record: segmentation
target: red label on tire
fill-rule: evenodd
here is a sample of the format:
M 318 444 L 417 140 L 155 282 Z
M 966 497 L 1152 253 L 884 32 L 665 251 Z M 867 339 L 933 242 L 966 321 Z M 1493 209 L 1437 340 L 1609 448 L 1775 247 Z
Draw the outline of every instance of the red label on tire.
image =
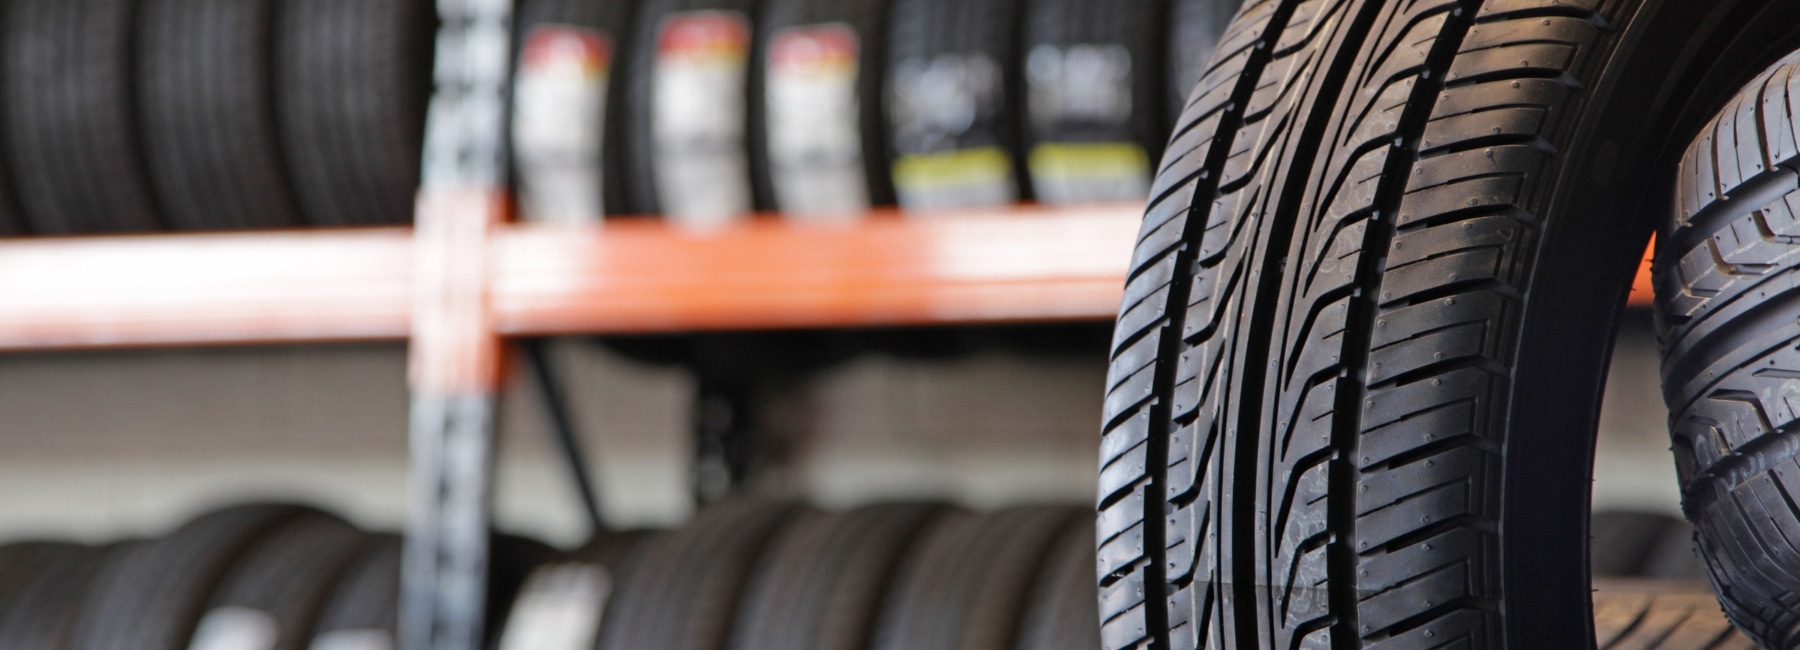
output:
M 656 191 L 665 217 L 679 223 L 703 227 L 713 226 L 750 213 L 753 208 L 745 140 L 747 67 L 750 45 L 749 21 L 737 12 L 702 11 L 673 14 L 664 19 L 659 34 L 653 84 L 652 129 Z
M 869 204 L 861 138 L 860 103 L 857 91 L 859 44 L 856 34 L 848 25 L 835 23 L 786 29 L 777 35 L 769 47 L 766 101 L 770 159 L 777 204 L 786 216 L 807 219 L 829 216 L 842 217 L 864 212 Z

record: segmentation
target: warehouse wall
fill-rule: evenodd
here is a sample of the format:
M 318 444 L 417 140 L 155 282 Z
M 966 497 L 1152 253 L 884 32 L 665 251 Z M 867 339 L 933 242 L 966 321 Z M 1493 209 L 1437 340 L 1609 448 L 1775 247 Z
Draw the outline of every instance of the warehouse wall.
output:
M 368 526 L 397 527 L 404 507 L 406 402 L 403 347 L 387 344 L 196 350 L 151 350 L 9 355 L 0 372 L 0 539 L 47 535 L 101 539 L 156 531 L 209 504 L 251 498 L 284 497 L 319 503 Z M 796 439 L 778 441 L 778 465 L 755 489 L 839 505 L 896 497 L 946 498 L 978 506 L 1037 500 L 1088 501 L 1091 495 L 1104 364 L 1100 359 L 1039 357 L 996 352 L 949 360 L 915 361 L 869 355 L 820 374 L 774 410 Z M 565 340 L 552 346 L 596 462 L 606 511 L 620 525 L 655 525 L 676 522 L 690 511 L 687 482 L 689 381 L 682 371 L 626 360 L 587 340 Z M 1595 497 L 1597 507 L 1640 507 L 1674 512 L 1677 500 L 1656 384 L 1655 342 L 1646 320 L 1636 318 L 1622 330 L 1602 420 Z M 534 396 L 525 382 L 513 381 L 503 406 L 497 513 L 504 526 L 568 544 L 585 533 L 563 471 L 550 449 Z

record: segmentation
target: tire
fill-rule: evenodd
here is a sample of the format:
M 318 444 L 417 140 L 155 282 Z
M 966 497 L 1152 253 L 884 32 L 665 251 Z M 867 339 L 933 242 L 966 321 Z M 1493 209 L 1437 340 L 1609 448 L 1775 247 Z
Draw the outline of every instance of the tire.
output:
M 757 0 L 645 0 L 638 11 L 624 88 L 626 135 L 623 139 L 628 206 L 635 215 L 660 215 L 667 220 L 699 227 L 714 227 L 768 206 L 766 198 L 756 197 L 749 164 L 749 125 L 760 120 L 760 108 L 750 98 L 760 97 L 760 71 L 749 63 L 754 47 Z M 729 53 L 713 66 L 688 61 L 682 69 L 697 79 L 711 73 L 710 82 L 679 87 L 706 95 L 673 96 L 664 99 L 686 105 L 716 107 L 716 111 L 693 120 L 672 118 L 677 115 L 693 117 L 660 105 L 658 69 L 660 64 L 684 65 L 675 48 L 666 57 L 660 46 L 667 26 L 695 26 L 694 33 L 712 35 L 708 43 L 718 52 Z M 669 131 L 659 139 L 658 128 Z
M 752 100 L 762 106 L 762 118 L 752 125 L 752 168 L 759 195 L 768 197 L 771 207 L 791 219 L 844 218 L 866 212 L 869 207 L 894 203 L 891 171 L 887 157 L 886 122 L 881 99 L 885 65 L 887 0 L 768 0 L 764 7 L 754 66 L 762 72 L 762 94 Z M 848 65 L 836 68 L 828 58 L 798 57 L 782 54 L 812 48 L 851 58 Z M 825 93 L 834 101 L 821 101 L 818 94 Z
M 0 614 L 0 648 L 64 648 L 76 619 L 96 577 L 112 555 L 126 552 L 133 544 L 127 543 L 104 549 L 58 545 L 51 552 L 39 554 L 37 574 L 21 585 L 18 594 Z
M 1095 564 L 1093 552 L 1095 542 L 1093 529 L 1084 521 L 1069 528 L 1056 543 L 1033 587 L 1021 628 L 1019 650 L 1090 650 L 1100 647 L 1099 621 L 1094 603 L 1096 595 L 1093 583 Z
M 1750 83 L 1701 131 L 1682 160 L 1673 215 L 1660 232 L 1655 271 L 1659 337 L 1663 344 L 1664 389 L 1686 516 L 1695 524 L 1700 551 L 1727 615 L 1752 637 L 1773 648 L 1800 645 L 1800 612 L 1794 609 L 1800 554 L 1786 536 L 1800 533 L 1800 510 L 1789 497 L 1800 471 L 1800 448 L 1790 434 L 1800 425 L 1800 416 L 1785 398 L 1795 374 L 1794 343 L 1800 334 L 1793 321 L 1800 311 L 1791 283 L 1800 266 L 1787 233 L 1800 230 L 1800 147 L 1795 135 L 1800 108 L 1800 53 L 1794 53 Z
M 726 647 L 731 624 L 751 572 L 774 535 L 803 509 L 788 503 L 731 502 L 714 506 L 688 526 L 669 535 L 644 553 L 629 584 L 622 584 L 601 631 L 599 650 L 654 648 L 673 650 L 721 650 Z
M 319 650 L 346 647 L 391 648 L 398 647 L 397 633 L 402 541 L 397 535 L 374 535 L 339 581 L 324 606 L 314 630 L 312 648 Z
M 93 585 L 67 647 L 75 650 L 129 648 L 145 650 L 181 650 L 187 648 L 196 627 L 229 568 L 262 539 L 294 519 L 314 512 L 297 506 L 247 505 L 212 512 L 189 522 L 164 538 L 135 545 L 109 556 Z
M 1800 4 L 1757 0 L 1704 4 L 1654 0 L 1492 0 L 1486 1 L 1256 0 L 1247 4 L 1224 37 L 1165 154 L 1139 238 L 1115 335 L 1104 416 L 1097 533 L 1103 642 L 1106 648 L 1257 648 L 1455 645 L 1483 648 L 1578 648 L 1592 643 L 1585 536 L 1594 426 L 1611 333 L 1651 225 L 1637 215 L 1658 213 L 1667 198 L 1634 190 L 1667 178 L 1681 152 L 1663 136 L 1696 127 L 1711 112 L 1704 99 L 1781 55 L 1794 40 Z
M 1176 118 L 1181 115 L 1191 93 L 1203 75 L 1223 33 L 1242 4 L 1239 0 L 1171 0 L 1170 16 L 1168 24 L 1172 34 L 1166 43 L 1168 62 L 1166 69 L 1168 84 L 1165 104 L 1167 108 L 1165 132 L 1172 132 Z
M 435 6 L 428 0 L 283 0 L 277 4 L 273 72 L 280 142 L 305 223 L 318 226 L 408 223 L 411 219 L 421 166 L 425 112 L 431 86 Z
M 1031 197 L 1021 150 L 1023 81 L 1018 49 L 1022 0 L 894 0 L 890 12 L 884 95 L 897 203 L 906 211 L 1002 205 Z M 933 89 L 956 88 L 940 97 Z
M 159 228 L 158 212 L 144 168 L 134 121 L 131 64 L 136 0 L 20 0 L 5 7 L 6 37 L 0 53 L 0 98 L 5 107 L 5 151 L 24 213 L 35 233 L 48 234 L 149 231 Z
M 730 647 L 734 650 L 786 650 L 796 648 L 819 650 L 855 650 L 869 647 L 881 601 L 891 583 L 899 558 L 913 545 L 918 533 L 948 510 L 942 506 L 902 504 L 870 506 L 840 515 L 811 513 L 790 525 L 767 553 L 738 610 Z
M 1025 127 L 1024 150 L 1033 195 L 1046 204 L 1141 201 L 1149 189 L 1152 161 L 1158 159 L 1169 132 L 1163 113 L 1165 102 L 1165 40 L 1169 37 L 1167 0 L 1140 0 L 1123 5 L 1103 0 L 1026 0 L 1022 44 L 1026 85 L 1024 100 Z
M 607 606 L 622 587 L 624 576 L 646 541 L 655 538 L 649 531 L 631 531 L 622 533 L 604 533 L 563 561 L 548 562 L 534 569 L 521 587 L 510 608 L 500 640 L 494 647 L 500 650 L 592 650 L 597 642 L 600 625 L 607 620 Z
M 1612 579 L 1596 579 L 1594 585 L 1593 606 L 1595 615 L 1596 641 L 1599 650 L 1752 650 L 1757 647 L 1750 639 L 1737 632 L 1719 611 L 1710 591 L 1703 582 Z
M 0 612 L 8 611 L 32 582 L 38 578 L 46 565 L 61 557 L 82 552 L 84 548 L 71 544 L 52 542 L 27 541 L 8 543 L 0 548 Z
M 275 6 L 274 0 L 139 0 L 136 45 L 136 96 L 145 160 L 167 224 L 177 230 L 206 230 L 293 227 L 300 224 L 299 212 L 277 142 L 271 74 L 272 36 Z
M 621 57 L 632 49 L 629 11 L 634 3 L 624 0 L 526 0 L 518 5 L 512 115 L 511 150 L 521 218 L 534 221 L 588 221 L 625 211 L 621 148 L 622 131 Z M 582 57 L 578 62 L 593 67 L 580 77 L 568 75 L 566 65 L 570 56 Z
M 217 589 L 189 645 L 193 647 L 215 647 L 250 630 L 266 639 L 269 650 L 304 650 L 310 641 L 318 616 L 338 580 L 367 537 L 339 519 L 320 513 L 307 513 L 272 531 L 236 562 Z
M 1016 646 L 1032 580 L 1040 574 L 1052 542 L 1079 519 L 1085 525 L 1077 509 L 1046 506 L 1012 508 L 988 515 L 960 515 L 947 517 L 932 525 L 902 563 L 881 615 L 872 646 L 876 650 L 929 648 L 945 650 L 991 650 Z

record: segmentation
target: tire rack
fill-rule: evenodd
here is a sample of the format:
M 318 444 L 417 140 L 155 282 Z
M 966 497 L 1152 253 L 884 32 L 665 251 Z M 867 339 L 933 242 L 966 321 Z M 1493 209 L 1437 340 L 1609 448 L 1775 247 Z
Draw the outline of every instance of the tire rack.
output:
M 444 17 L 416 228 L 357 228 L 276 232 L 65 237 L 0 240 L 0 351 L 410 339 L 412 492 L 402 599 L 402 647 L 406 650 L 475 650 L 481 635 L 495 394 L 504 375 L 504 336 L 1109 320 L 1116 314 L 1143 206 L 1136 204 L 1059 208 L 1024 206 L 908 218 L 883 210 L 849 225 L 803 227 L 764 217 L 706 233 L 676 231 L 654 220 L 611 220 L 605 225 L 509 224 L 501 123 L 507 54 L 508 2 L 448 0 L 439 4 Z M 1650 303 L 1647 258 L 1632 291 L 1631 305 Z

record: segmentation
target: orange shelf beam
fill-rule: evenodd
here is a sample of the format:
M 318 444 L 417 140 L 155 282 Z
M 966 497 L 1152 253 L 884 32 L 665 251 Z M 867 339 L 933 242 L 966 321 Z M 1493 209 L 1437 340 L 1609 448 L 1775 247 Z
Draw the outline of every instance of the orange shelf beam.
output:
M 490 324 L 503 336 L 530 335 L 1105 320 L 1114 317 L 1141 214 L 1138 205 L 1111 205 L 1080 208 L 1021 207 L 998 211 L 920 216 L 880 213 L 850 224 L 809 226 L 762 218 L 710 232 L 687 232 L 650 220 L 614 220 L 603 225 L 509 224 L 498 227 L 488 251 Z M 405 227 L 319 231 L 14 239 L 0 241 L 0 350 L 405 339 L 410 331 L 414 284 L 413 232 Z M 1631 293 L 1631 305 L 1649 304 L 1647 262 Z
M 0 241 L 0 349 L 77 348 L 392 339 L 408 336 L 413 272 L 411 229 L 402 228 L 319 231 L 10 239 Z
M 492 304 L 497 329 L 504 335 L 983 323 L 1111 319 L 1116 313 L 1142 207 L 1120 205 L 1079 209 L 1019 208 L 1006 211 L 906 217 L 887 212 L 853 224 L 804 226 L 762 218 L 710 233 L 681 232 L 652 221 L 617 220 L 597 229 L 522 224 L 506 229 L 496 241 Z

